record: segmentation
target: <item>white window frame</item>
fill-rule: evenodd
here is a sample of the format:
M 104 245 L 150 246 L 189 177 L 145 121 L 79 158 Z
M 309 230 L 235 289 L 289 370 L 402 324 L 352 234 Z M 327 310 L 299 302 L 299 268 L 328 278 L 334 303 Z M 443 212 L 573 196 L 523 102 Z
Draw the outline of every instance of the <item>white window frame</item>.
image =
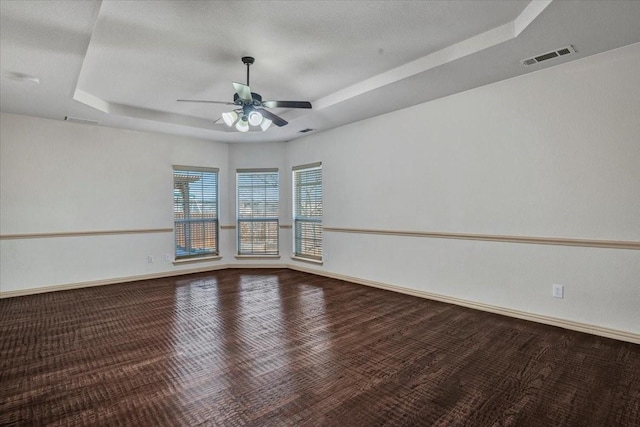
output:
M 293 213 L 293 254 L 295 258 L 302 258 L 318 262 L 322 262 L 322 213 L 323 209 L 322 166 L 322 162 L 292 167 Z M 318 178 L 317 182 L 301 182 L 313 177 Z
M 174 248 L 176 261 L 195 258 L 205 258 L 219 255 L 219 169 L 187 166 L 173 165 L 174 197 Z M 212 174 L 215 182 L 213 187 L 205 186 L 204 174 Z M 213 205 L 214 210 L 207 209 L 207 205 Z M 199 189 L 194 184 L 199 181 L 201 185 Z M 184 202 L 189 199 L 189 203 Z
M 266 169 L 236 169 L 236 194 L 237 252 L 238 256 L 279 256 L 279 171 L 276 167 Z M 267 190 L 273 190 L 273 186 L 268 183 L 268 177 L 275 178 L 275 198 L 271 197 L 274 193 Z M 251 182 L 249 193 L 247 193 L 247 182 L 250 178 Z M 270 243 L 275 237 L 275 247 Z M 259 178 L 257 182 L 249 177 Z M 254 203 L 258 205 L 255 210 L 253 207 Z M 255 227 L 259 230 L 257 235 Z M 263 178 L 263 183 L 258 182 Z M 252 205 L 247 208 L 246 204 Z

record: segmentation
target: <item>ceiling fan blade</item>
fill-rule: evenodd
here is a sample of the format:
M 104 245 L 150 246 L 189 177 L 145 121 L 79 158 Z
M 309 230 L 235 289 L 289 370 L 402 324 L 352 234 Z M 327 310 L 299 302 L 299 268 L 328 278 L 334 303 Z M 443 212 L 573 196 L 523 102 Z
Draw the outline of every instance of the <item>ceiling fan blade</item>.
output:
M 178 99 L 177 102 L 183 102 L 202 103 L 222 104 L 227 105 L 236 105 L 235 103 L 231 102 L 216 101 L 204 100 L 196 100 L 182 99 Z
M 249 103 L 253 102 L 253 101 L 250 88 L 248 85 L 240 84 L 242 83 L 233 82 L 233 84 L 234 88 L 240 99 L 244 101 Z
M 257 109 L 263 116 L 264 117 L 272 121 L 275 125 L 280 127 L 284 126 L 288 124 L 288 122 L 280 117 L 264 109 Z
M 300 108 L 311 109 L 312 107 L 311 103 L 306 101 L 266 101 L 261 104 L 265 107 L 270 108 Z

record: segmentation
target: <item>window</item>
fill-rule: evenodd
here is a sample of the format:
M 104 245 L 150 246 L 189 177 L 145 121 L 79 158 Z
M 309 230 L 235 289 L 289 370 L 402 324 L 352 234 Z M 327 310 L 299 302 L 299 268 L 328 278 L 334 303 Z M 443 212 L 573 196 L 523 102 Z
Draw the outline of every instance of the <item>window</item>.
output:
M 176 259 L 203 256 L 218 255 L 218 169 L 174 166 L 174 218 Z
M 279 175 L 277 169 L 259 169 L 253 170 L 239 169 L 236 174 L 237 182 L 237 223 L 238 255 L 277 255 L 279 251 Z
M 293 175 L 294 207 L 293 211 L 294 219 L 294 255 L 317 260 L 322 260 L 322 163 L 293 167 Z

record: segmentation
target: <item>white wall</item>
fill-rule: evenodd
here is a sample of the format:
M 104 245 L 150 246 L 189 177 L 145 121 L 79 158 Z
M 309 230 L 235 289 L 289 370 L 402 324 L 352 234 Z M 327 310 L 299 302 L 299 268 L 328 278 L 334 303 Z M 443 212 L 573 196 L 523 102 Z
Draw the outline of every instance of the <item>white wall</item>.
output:
M 59 233 L 173 228 L 173 164 L 220 168 L 219 192 L 221 200 L 229 198 L 228 165 L 228 144 L 157 134 L 77 124 L 2 113 L 0 120 L 0 234 Z M 174 254 L 173 232 L 6 240 L 0 240 L 0 290 L 4 292 L 144 275 L 189 268 L 194 266 L 174 266 L 164 261 L 164 253 Z M 228 210 L 221 210 L 221 224 L 231 221 Z M 146 263 L 148 254 L 156 257 L 153 264 Z M 197 267 L 216 266 L 213 262 L 201 264 Z
M 172 228 L 172 164 L 220 167 L 220 225 L 235 224 L 235 168 L 278 167 L 281 172 L 281 224 L 291 225 L 291 166 L 321 161 L 323 165 L 325 226 L 334 227 L 640 241 L 640 45 L 636 45 L 533 73 L 284 144 L 226 144 L 179 137 L 98 127 L 6 114 L 0 117 L 0 234 Z M 256 260 L 260 264 L 287 264 L 513 309 L 640 334 L 640 251 L 330 232 L 324 233 L 324 246 L 329 258 L 322 267 L 290 260 L 291 230 L 281 230 L 281 260 Z M 173 233 L 168 233 L 0 240 L 0 291 L 5 292 L 51 286 L 174 272 L 194 265 L 176 267 L 163 261 L 164 253 L 173 253 Z M 246 263 L 235 259 L 235 229 L 221 230 L 221 261 L 198 264 L 197 268 Z M 565 284 L 565 299 L 551 299 L 551 283 Z M 154 264 L 146 263 L 149 253 L 157 257 Z M 395 125 L 409 122 L 407 129 Z
M 636 45 L 515 78 L 298 140 L 289 144 L 289 165 L 323 161 L 324 221 L 325 227 L 640 241 L 640 45 Z M 574 247 L 344 233 L 324 231 L 324 250 L 330 257 L 319 270 L 497 306 L 631 332 L 640 333 L 640 251 L 633 250 Z M 565 284 L 565 299 L 551 298 L 552 283 Z

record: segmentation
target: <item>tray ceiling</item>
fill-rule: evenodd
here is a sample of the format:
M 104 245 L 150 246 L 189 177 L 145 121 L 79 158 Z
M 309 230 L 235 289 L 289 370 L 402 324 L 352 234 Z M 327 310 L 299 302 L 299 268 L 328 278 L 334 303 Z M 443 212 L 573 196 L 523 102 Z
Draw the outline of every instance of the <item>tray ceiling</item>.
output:
M 211 1 L 42 1 L 1 2 L 1 61 L 2 71 L 0 107 L 2 111 L 61 120 L 68 116 L 98 121 L 100 125 L 184 135 L 229 142 L 288 141 L 305 135 L 299 131 L 310 127 L 318 132 L 353 122 L 640 41 L 640 2 L 636 1 L 391 1 L 253 1 L 233 2 Z M 257 59 L 251 70 L 251 88 L 265 99 L 310 100 L 313 110 L 273 110 L 291 123 L 286 127 L 240 134 L 215 121 L 231 107 L 222 105 L 177 103 L 179 98 L 233 101 L 232 81 L 245 82 L 246 70 L 240 59 L 247 54 Z M 577 53 L 524 68 L 520 60 L 572 44 Z M 14 78 L 20 74 L 37 77 L 41 84 Z

